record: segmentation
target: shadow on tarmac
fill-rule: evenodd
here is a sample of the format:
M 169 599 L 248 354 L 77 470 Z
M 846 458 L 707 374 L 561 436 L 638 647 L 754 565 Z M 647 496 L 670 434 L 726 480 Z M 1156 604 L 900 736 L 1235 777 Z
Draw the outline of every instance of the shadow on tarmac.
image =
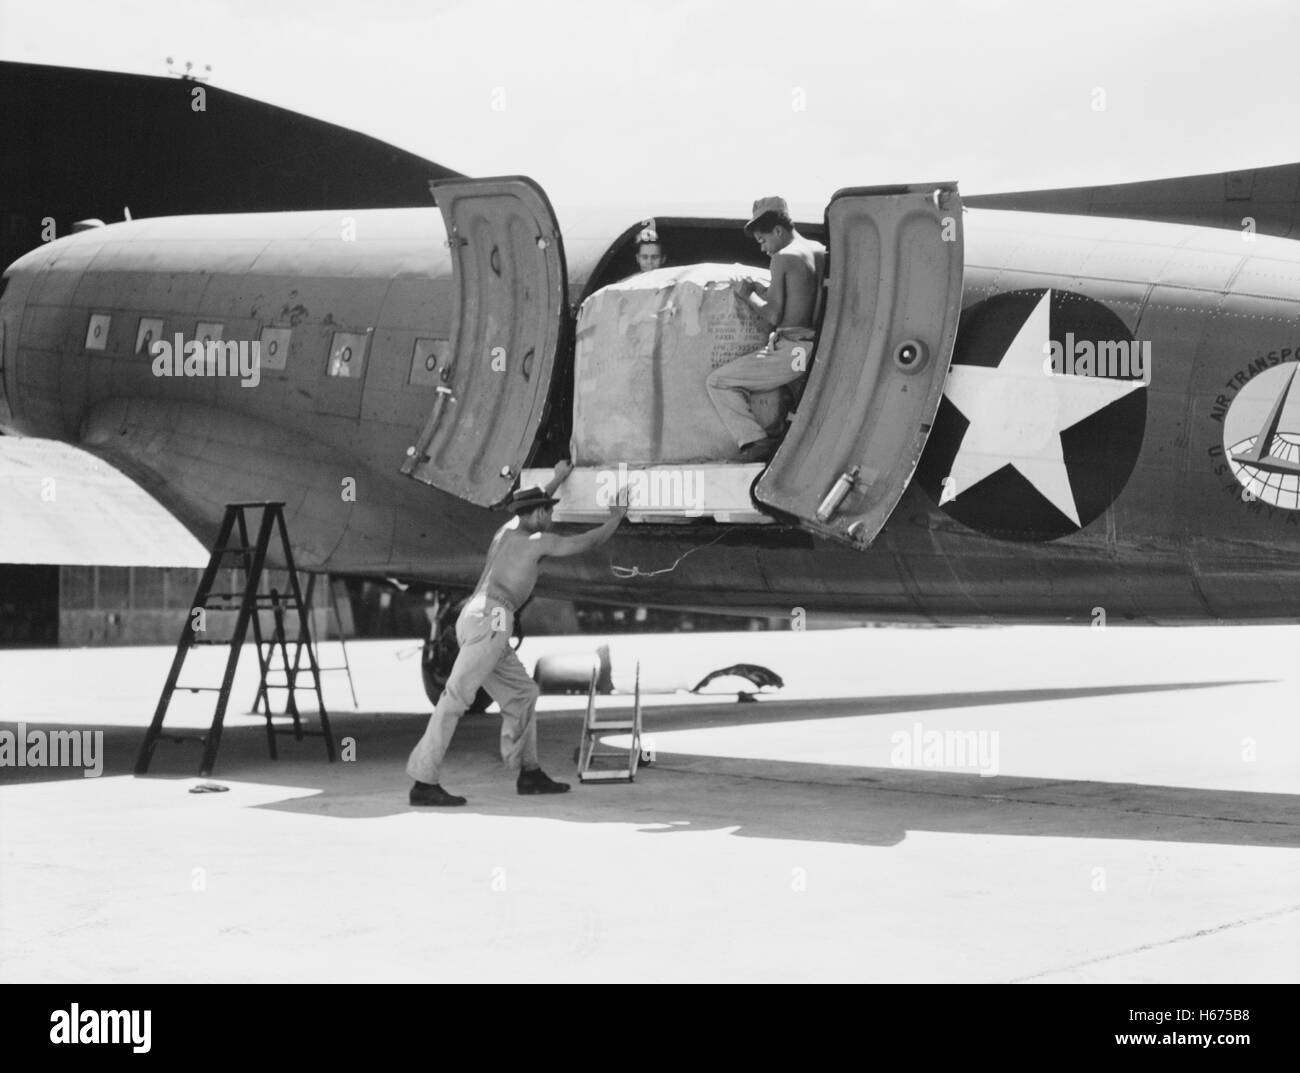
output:
M 330 716 L 337 741 L 353 740 L 356 760 L 328 765 L 320 738 L 279 736 L 280 761 L 269 760 L 263 727 L 226 728 L 214 780 L 322 790 L 317 794 L 254 807 L 338 819 L 373 819 L 414 812 L 426 817 L 434 839 L 439 826 L 466 814 L 640 825 L 650 836 L 728 830 L 740 836 L 886 846 L 899 844 L 910 831 L 1031 837 L 1069 837 L 1237 845 L 1300 846 L 1300 825 L 1294 796 L 1122 783 L 980 775 L 905 768 L 848 766 L 661 753 L 632 783 L 576 785 L 572 756 L 580 735 L 581 711 L 540 712 L 541 763 L 553 777 L 575 782 L 570 794 L 520 798 L 496 751 L 500 722 L 495 715 L 467 716 L 459 726 L 443 776 L 449 789 L 470 798 L 460 809 L 411 809 L 404 760 L 425 726 L 427 715 L 341 712 Z M 667 731 L 1099 697 L 1249 684 L 1259 680 L 1224 681 L 789 701 L 768 698 L 757 704 L 722 703 L 646 709 L 655 734 Z M 129 775 L 144 728 L 62 724 L 48 729 L 103 729 L 103 775 Z M 185 793 L 197 773 L 200 746 L 163 740 L 157 748 L 148 779 L 177 781 L 176 792 Z M 79 769 L 0 767 L 0 783 L 11 784 L 83 777 Z

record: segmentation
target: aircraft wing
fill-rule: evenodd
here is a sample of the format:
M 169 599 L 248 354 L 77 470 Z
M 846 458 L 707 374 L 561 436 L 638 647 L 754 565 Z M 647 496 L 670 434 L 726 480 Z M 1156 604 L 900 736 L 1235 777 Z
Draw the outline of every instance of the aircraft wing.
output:
M 979 195 L 964 198 L 965 205 L 987 208 L 1136 219 L 1206 226 L 1243 231 L 1249 218 L 1256 233 L 1287 238 L 1300 238 L 1300 162 L 1276 166 L 1111 185 Z
M 204 567 L 210 557 L 200 542 L 150 495 L 116 469 L 80 448 L 44 439 L 0 435 L 0 563 L 21 564 L 186 567 Z

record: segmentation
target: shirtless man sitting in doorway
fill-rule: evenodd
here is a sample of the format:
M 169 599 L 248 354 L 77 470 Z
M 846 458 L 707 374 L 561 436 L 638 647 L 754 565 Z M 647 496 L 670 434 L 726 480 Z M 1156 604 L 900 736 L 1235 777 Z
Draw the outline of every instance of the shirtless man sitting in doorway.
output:
M 785 199 L 771 196 L 754 202 L 753 216 L 744 229 L 771 259 L 771 283 L 765 287 L 745 279 L 736 286 L 736 294 L 773 328 L 767 346 L 755 353 L 743 356 L 715 369 L 706 379 L 708 394 L 726 429 L 740 446 L 742 462 L 767 461 L 778 443 L 756 422 L 749 406 L 748 392 L 770 390 L 798 380 L 806 371 L 815 332 L 814 318 L 819 287 L 824 273 L 826 252 L 823 244 L 806 238 L 795 229 Z

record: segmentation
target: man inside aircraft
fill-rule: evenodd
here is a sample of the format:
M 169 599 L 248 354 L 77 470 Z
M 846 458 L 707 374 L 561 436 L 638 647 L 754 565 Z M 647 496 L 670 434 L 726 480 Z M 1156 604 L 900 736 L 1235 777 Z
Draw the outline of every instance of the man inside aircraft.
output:
M 766 461 L 778 442 L 755 420 L 748 401 L 748 392 L 771 390 L 797 380 L 805 373 L 811 352 L 818 292 L 825 266 L 826 249 L 822 244 L 806 238 L 795 229 L 786 201 L 779 197 L 757 199 L 745 230 L 771 258 L 771 283 L 766 287 L 745 279 L 736 285 L 735 293 L 773 328 L 767 346 L 753 354 L 745 355 L 714 370 L 706 380 L 708 394 L 726 429 L 741 448 L 741 461 Z
M 638 233 L 636 247 L 636 256 L 638 271 L 644 273 L 663 267 L 666 262 L 666 249 L 655 228 L 647 227 Z
M 458 617 L 455 630 L 460 649 L 445 688 L 422 737 L 408 758 L 407 773 L 416 781 L 408 798 L 413 806 L 456 806 L 466 804 L 466 798 L 450 794 L 440 786 L 440 767 L 459 720 L 482 686 L 498 704 L 502 715 L 501 753 L 508 770 L 517 771 L 518 794 L 546 794 L 566 792 L 569 784 L 552 781 L 539 767 L 535 715 L 539 689 L 509 645 L 516 612 L 529 597 L 537 580 L 542 559 L 583 554 L 608 541 L 626 513 L 626 506 L 616 506 L 607 522 L 580 535 L 560 536 L 551 533 L 553 493 L 573 469 L 566 460 L 556 467 L 554 479 L 545 487 L 513 492 L 507 506 L 516 517 L 498 530 L 489 546 L 486 563 L 472 594 Z

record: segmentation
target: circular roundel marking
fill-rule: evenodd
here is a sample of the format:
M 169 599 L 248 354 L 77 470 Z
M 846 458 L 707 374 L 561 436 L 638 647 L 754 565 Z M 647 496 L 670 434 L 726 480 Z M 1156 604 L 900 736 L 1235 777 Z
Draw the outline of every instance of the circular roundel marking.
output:
M 951 367 L 933 427 L 916 473 L 918 482 L 948 516 L 981 533 L 1012 541 L 1047 541 L 1077 532 L 1099 517 L 1120 494 L 1131 475 L 1142 446 L 1146 417 L 1146 382 L 1150 379 L 1151 344 L 1135 340 L 1120 318 L 1101 302 L 1083 295 L 1051 289 L 1034 289 L 996 295 L 962 312 Z
M 1244 488 L 1243 497 L 1248 500 L 1256 498 L 1277 507 L 1290 510 L 1300 509 L 1300 384 L 1296 384 L 1297 364 L 1291 363 L 1269 369 L 1250 380 L 1235 397 L 1224 419 L 1224 450 L 1235 477 Z
M 435 354 L 431 353 L 426 356 L 425 362 L 426 370 L 432 372 L 436 369 L 437 363 L 437 359 Z
M 344 363 L 350 363 L 352 356 L 352 348 L 349 346 L 345 346 L 341 353 L 341 358 Z
M 268 345 L 268 354 L 273 357 L 278 353 L 278 340 L 272 339 Z

